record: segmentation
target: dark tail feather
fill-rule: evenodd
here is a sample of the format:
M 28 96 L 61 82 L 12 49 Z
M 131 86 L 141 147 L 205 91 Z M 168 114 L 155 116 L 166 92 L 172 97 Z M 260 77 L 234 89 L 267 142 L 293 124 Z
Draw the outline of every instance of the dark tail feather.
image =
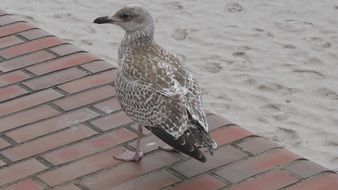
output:
M 209 134 L 202 128 L 198 128 L 201 134 L 202 138 L 205 143 L 207 148 L 211 155 L 213 155 L 213 149 L 214 151 L 213 144 L 212 140 Z
M 214 149 L 213 145 L 213 141 L 210 136 L 208 132 L 207 133 L 199 123 L 198 121 L 193 120 L 193 119 L 189 111 L 187 109 L 188 116 L 195 128 L 190 128 L 191 132 L 195 134 L 195 138 L 199 140 L 201 143 L 201 144 L 206 146 L 211 155 L 213 155 L 213 151 Z
M 185 132 L 183 135 L 176 139 L 165 131 L 165 130 L 159 127 L 145 127 L 148 128 L 154 134 L 166 143 L 171 146 L 175 149 L 183 153 L 200 161 L 201 162 L 206 162 L 206 158 L 202 152 L 195 146 L 192 139 L 191 134 Z

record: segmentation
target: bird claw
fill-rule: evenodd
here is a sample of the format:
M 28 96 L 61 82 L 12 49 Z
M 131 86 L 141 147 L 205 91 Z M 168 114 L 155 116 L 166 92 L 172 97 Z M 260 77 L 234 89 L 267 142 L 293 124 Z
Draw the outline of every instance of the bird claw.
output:
M 141 160 L 143 156 L 144 153 L 141 150 L 138 155 L 137 153 L 136 155 L 136 152 L 130 151 L 126 151 L 122 153 L 119 155 L 113 157 L 118 160 L 130 162 L 130 161 L 134 161 L 136 162 Z

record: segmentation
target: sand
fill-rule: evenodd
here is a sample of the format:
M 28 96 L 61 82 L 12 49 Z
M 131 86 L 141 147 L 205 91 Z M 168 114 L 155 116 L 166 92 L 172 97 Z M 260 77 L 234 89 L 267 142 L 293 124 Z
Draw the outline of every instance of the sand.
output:
M 96 54 L 115 65 L 118 47 L 123 34 L 120 28 L 110 25 L 92 25 L 93 18 L 110 14 L 128 2 L 140 2 L 149 7 L 156 20 L 156 39 L 159 44 L 181 56 L 187 66 L 198 79 L 202 88 L 206 108 L 236 123 L 249 130 L 279 143 L 301 155 L 338 172 L 338 2 L 334 0 L 262 0 L 258 1 L 246 0 L 235 0 L 231 1 L 211 0 L 160 1 L 150 0 L 137 1 L 115 0 L 1 0 L 0 8 L 22 16 L 27 20 L 52 33 L 86 50 Z

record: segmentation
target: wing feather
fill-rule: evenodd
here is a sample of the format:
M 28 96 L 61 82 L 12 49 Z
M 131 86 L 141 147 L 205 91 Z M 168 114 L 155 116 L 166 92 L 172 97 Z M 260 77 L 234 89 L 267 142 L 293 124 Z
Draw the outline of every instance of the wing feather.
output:
M 185 154 L 198 160 L 202 162 L 206 162 L 206 158 L 199 148 L 198 149 L 194 143 L 193 144 L 194 140 L 192 138 L 192 136 L 188 131 L 186 132 L 178 138 L 175 138 L 169 134 L 164 130 L 160 127 L 147 127 L 151 132 L 166 143 L 171 146 L 175 149 Z

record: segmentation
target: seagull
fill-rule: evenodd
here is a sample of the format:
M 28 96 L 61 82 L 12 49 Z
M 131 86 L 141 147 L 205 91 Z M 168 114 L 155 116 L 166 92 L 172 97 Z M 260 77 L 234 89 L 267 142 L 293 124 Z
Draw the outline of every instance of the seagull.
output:
M 142 6 L 137 4 L 128 4 L 110 16 L 105 16 L 94 19 L 94 23 L 99 24 L 113 24 L 121 27 L 125 32 L 118 51 L 118 69 L 116 83 L 116 89 L 117 97 L 123 110 L 130 118 L 138 123 L 136 150 L 134 152 L 130 151 L 125 151 L 121 155 L 113 156 L 117 159 L 125 161 L 139 161 L 143 155 L 142 148 L 140 142 L 143 135 L 143 126 L 170 146 L 162 148 L 168 150 L 174 149 L 187 155 L 201 162 L 206 162 L 206 156 L 202 153 L 207 151 L 212 155 L 217 145 L 208 132 L 208 125 L 204 111 L 200 88 L 197 81 L 187 69 L 176 55 L 166 50 L 157 44 L 154 40 L 154 29 L 155 31 L 154 19 L 148 10 Z

